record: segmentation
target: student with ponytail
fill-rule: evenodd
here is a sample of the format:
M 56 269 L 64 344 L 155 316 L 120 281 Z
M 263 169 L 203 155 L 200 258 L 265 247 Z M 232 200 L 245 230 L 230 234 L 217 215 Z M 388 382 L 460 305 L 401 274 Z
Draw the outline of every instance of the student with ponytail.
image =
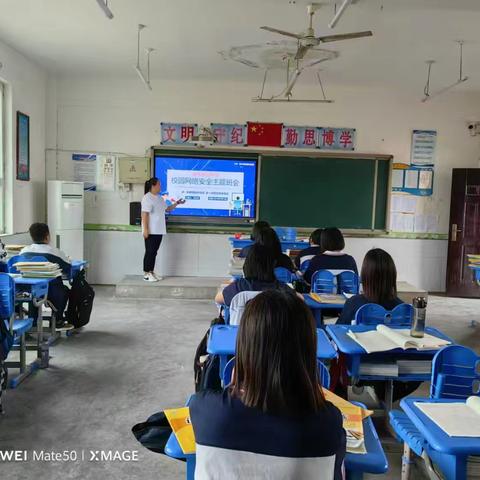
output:
M 166 228 L 165 213 L 173 210 L 179 205 L 184 204 L 186 200 L 180 199 L 168 206 L 165 201 L 159 194 L 161 190 L 161 184 L 158 178 L 154 177 L 145 182 L 145 194 L 141 202 L 142 231 L 145 242 L 145 254 L 143 264 L 144 276 L 144 280 L 150 282 L 155 282 L 162 279 L 154 273 L 155 262 L 157 254 L 159 248 L 164 234 L 166 234 Z

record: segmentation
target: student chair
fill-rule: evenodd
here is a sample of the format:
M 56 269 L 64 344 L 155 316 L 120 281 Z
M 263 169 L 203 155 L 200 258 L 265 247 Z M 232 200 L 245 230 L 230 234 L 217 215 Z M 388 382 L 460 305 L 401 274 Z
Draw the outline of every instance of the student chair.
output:
M 413 317 L 413 305 L 404 303 L 397 306 L 391 311 L 386 310 L 380 305 L 372 303 L 364 305 L 357 310 L 353 324 L 374 325 L 383 324 L 388 326 L 392 325 L 397 326 L 411 326 Z
M 444 348 L 435 354 L 432 363 L 432 372 L 430 393 L 430 397 L 434 399 L 444 398 L 461 399 L 465 399 L 473 395 L 480 396 L 480 357 L 472 350 L 464 346 L 458 345 L 451 345 Z
M 245 309 L 246 304 L 260 293 L 260 291 L 243 291 L 235 295 L 232 300 L 229 308 L 228 323 L 226 319 L 226 323 L 232 325 L 239 325 Z
M 330 376 L 329 371 L 325 365 L 321 361 L 317 359 L 318 375 L 321 384 L 324 388 L 328 389 L 330 385 Z M 235 365 L 235 357 L 229 360 L 225 366 L 222 377 L 223 385 L 226 388 L 231 382 L 233 369 Z
M 326 270 L 318 270 L 312 275 L 311 282 L 311 292 L 319 294 L 333 294 L 337 292 L 336 279 L 334 275 L 330 271 Z
M 284 283 L 291 283 L 295 280 L 297 279 L 296 275 L 286 268 L 284 267 L 277 267 L 274 269 L 274 273 L 277 280 Z
M 33 319 L 29 318 L 15 318 L 15 286 L 13 278 L 8 274 L 0 273 L 0 321 L 4 322 L 13 338 L 14 343 L 19 345 L 20 358 L 19 362 L 7 362 L 7 366 L 16 367 L 20 367 L 20 375 L 10 380 L 10 385 L 13 389 L 25 378 L 27 369 L 26 360 L 26 346 L 25 335 L 32 327 L 33 323 Z
M 480 356 L 467 347 L 456 345 L 443 347 L 433 358 L 432 367 L 430 398 L 437 399 L 444 398 L 465 399 L 472 395 L 480 395 Z M 402 458 L 402 480 L 408 480 L 411 462 L 411 455 L 412 451 L 423 458 L 431 478 L 439 478 L 432 466 L 430 448 L 424 438 L 406 414 L 402 411 L 394 410 L 389 412 L 390 424 L 400 440 L 404 442 L 404 454 Z M 436 455 L 437 461 L 442 459 L 442 455 Z
M 311 259 L 306 259 L 308 260 L 301 261 L 300 266 L 300 271 L 304 274 L 308 269 L 311 263 Z
M 359 292 L 359 276 L 355 273 L 351 271 L 344 271 L 337 275 L 338 293 L 343 294 L 341 293 L 358 294 Z

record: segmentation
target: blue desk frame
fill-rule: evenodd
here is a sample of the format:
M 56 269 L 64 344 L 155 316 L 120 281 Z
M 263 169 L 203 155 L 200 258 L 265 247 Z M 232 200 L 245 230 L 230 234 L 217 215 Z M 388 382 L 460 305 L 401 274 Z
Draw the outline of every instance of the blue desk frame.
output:
M 295 240 L 296 241 L 280 241 L 283 253 L 289 250 L 302 250 L 307 248 L 311 245 L 308 240 L 303 241 L 299 241 Z M 229 241 L 232 247 L 236 249 L 240 248 L 240 249 L 253 244 L 254 242 L 250 239 L 237 239 L 234 237 L 229 237 Z
M 360 332 L 365 332 L 377 329 L 375 325 L 328 325 L 326 328 L 327 333 L 337 346 L 339 351 L 347 356 L 347 372 L 354 384 L 357 380 L 375 381 L 385 381 L 387 389 L 386 408 L 387 412 L 391 410 L 393 402 L 393 381 L 414 382 L 422 382 L 430 380 L 432 374 L 405 374 L 397 376 L 386 376 L 360 375 L 359 371 L 361 362 L 366 358 L 373 360 L 385 361 L 386 356 L 389 360 L 394 357 L 398 359 L 416 357 L 417 359 L 432 360 L 438 350 L 429 350 L 421 351 L 413 349 L 404 350 L 400 349 L 395 349 L 385 352 L 377 352 L 368 354 L 358 343 L 347 335 L 347 331 Z M 434 327 L 427 327 L 425 332 L 430 334 L 449 341 L 455 345 L 455 341 Z M 405 327 L 390 327 L 393 328 L 401 328 L 405 329 Z
M 418 429 L 425 439 L 428 444 L 428 453 L 434 462 L 438 464 L 446 477 L 450 480 L 466 480 L 467 476 L 467 460 L 469 455 L 480 455 L 480 438 L 470 437 L 450 437 L 438 426 L 414 405 L 415 402 L 432 403 L 464 403 L 466 400 L 436 399 L 408 397 L 401 400 L 400 405 L 410 419 Z
M 385 473 L 388 468 L 388 462 L 375 429 L 372 419 L 369 417 L 363 420 L 365 438 L 366 454 L 357 454 L 347 453 L 345 457 L 345 465 L 347 476 L 347 480 L 363 480 L 363 473 L 380 474 Z M 196 455 L 194 454 L 184 455 L 174 433 L 172 433 L 169 438 L 165 447 L 165 454 L 170 457 L 177 459 L 186 460 L 187 473 L 186 480 L 193 480 L 195 471 Z M 356 404 L 365 408 L 364 405 L 355 402 Z
M 210 328 L 210 333 L 207 345 L 207 352 L 210 354 L 215 354 L 220 356 L 220 379 L 222 377 L 225 366 L 228 361 L 229 357 L 235 355 L 236 343 L 236 339 L 238 331 L 238 326 L 226 325 L 216 325 Z M 322 360 L 335 358 L 337 354 L 328 337 L 322 329 L 317 329 L 317 358 Z
M 19 375 L 10 379 L 9 383 L 11 388 L 15 388 L 20 383 L 29 375 L 40 367 L 42 354 L 48 355 L 48 347 L 46 354 L 43 350 L 43 321 L 40 308 L 47 298 L 48 290 L 48 284 L 53 279 L 43 278 L 14 277 L 15 291 L 15 296 L 16 302 L 31 302 L 40 312 L 37 318 L 37 342 L 34 348 L 37 350 L 37 357 L 35 361 L 28 365 L 26 370 Z M 32 346 L 27 346 L 27 350 L 31 350 Z

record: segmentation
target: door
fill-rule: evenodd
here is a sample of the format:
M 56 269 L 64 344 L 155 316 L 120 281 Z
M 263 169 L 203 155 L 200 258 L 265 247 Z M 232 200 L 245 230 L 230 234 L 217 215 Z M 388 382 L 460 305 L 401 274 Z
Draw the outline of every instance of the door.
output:
M 480 287 L 475 282 L 472 270 L 468 268 L 468 261 L 467 254 L 480 254 L 480 169 L 452 169 L 452 185 L 450 215 L 446 287 L 448 296 L 473 297 L 480 297 Z

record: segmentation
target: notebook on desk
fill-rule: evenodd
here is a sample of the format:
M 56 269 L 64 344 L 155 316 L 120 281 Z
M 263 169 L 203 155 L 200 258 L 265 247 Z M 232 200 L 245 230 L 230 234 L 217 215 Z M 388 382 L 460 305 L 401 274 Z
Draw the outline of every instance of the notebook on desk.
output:
M 343 295 L 329 294 L 325 294 L 309 293 L 310 297 L 318 303 L 333 304 L 343 305 L 344 304 L 346 299 Z
M 480 437 L 480 397 L 472 396 L 467 399 L 465 403 L 458 403 L 454 402 L 448 403 L 439 403 L 415 402 L 414 405 L 443 430 L 449 437 Z
M 195 438 L 193 428 L 190 420 L 189 407 L 181 407 L 183 408 L 169 409 L 165 409 L 164 412 L 171 427 L 184 454 L 191 454 L 195 453 L 196 447 Z
M 399 348 L 405 350 L 409 349 L 422 350 L 436 350 L 452 342 L 425 333 L 424 337 L 420 338 L 410 336 L 410 329 L 393 329 L 385 325 L 379 324 L 375 330 L 364 332 L 354 332 L 350 329 L 346 334 L 359 344 L 368 353 L 388 351 Z

